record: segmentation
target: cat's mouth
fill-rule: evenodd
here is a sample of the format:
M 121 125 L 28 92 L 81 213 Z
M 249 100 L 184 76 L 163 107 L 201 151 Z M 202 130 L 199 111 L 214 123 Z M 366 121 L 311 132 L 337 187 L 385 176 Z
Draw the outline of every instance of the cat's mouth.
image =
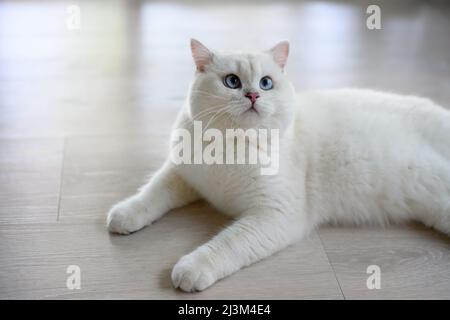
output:
M 254 113 L 259 114 L 259 112 L 255 104 L 253 104 L 245 111 L 243 112 L 246 113 Z

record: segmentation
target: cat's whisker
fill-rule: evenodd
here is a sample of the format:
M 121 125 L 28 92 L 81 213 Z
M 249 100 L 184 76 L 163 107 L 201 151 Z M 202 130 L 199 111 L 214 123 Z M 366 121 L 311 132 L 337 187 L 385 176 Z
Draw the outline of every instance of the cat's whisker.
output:
M 213 123 L 213 121 L 216 121 L 220 119 L 223 115 L 227 115 L 229 113 L 225 112 L 223 112 L 215 116 L 214 120 L 212 121 L 211 122 L 211 126 Z M 205 131 L 209 128 L 210 124 L 208 123 L 204 130 Z
M 206 109 L 202 111 L 197 114 L 192 118 L 187 119 L 181 123 L 180 122 L 180 126 L 184 125 L 189 122 L 190 126 L 194 125 L 194 121 L 198 121 L 200 119 L 212 114 L 214 115 L 224 110 L 225 112 L 228 107 L 230 107 L 230 104 L 219 104 L 212 107 Z
M 218 119 L 218 118 L 224 114 L 227 114 L 229 110 L 226 108 L 224 109 L 219 111 L 214 115 L 211 118 L 208 122 L 203 131 L 206 131 L 209 127 L 209 125 L 213 123 L 213 121 Z
M 225 109 L 231 105 L 227 103 L 228 104 L 222 104 L 216 105 L 212 108 L 208 108 L 208 109 L 202 111 L 198 114 L 197 115 L 205 113 L 203 112 L 205 111 L 209 111 L 213 112 L 217 111 L 218 112 L 224 109 Z
M 214 115 L 211 118 L 203 130 L 204 131 L 208 129 L 210 124 L 212 124 L 214 120 L 216 120 L 224 114 L 230 114 L 230 112 L 228 111 L 234 110 L 232 109 L 236 107 L 236 104 L 231 104 L 220 110 Z
M 203 110 L 194 116 L 193 118 L 189 118 L 184 121 L 180 123 L 180 126 L 187 124 L 185 123 L 189 123 L 192 125 L 194 121 L 198 120 L 198 119 L 208 115 L 217 111 L 217 109 L 219 109 L 223 107 L 223 106 L 227 106 L 229 104 L 218 104 L 213 106 L 212 106 L 204 110 Z

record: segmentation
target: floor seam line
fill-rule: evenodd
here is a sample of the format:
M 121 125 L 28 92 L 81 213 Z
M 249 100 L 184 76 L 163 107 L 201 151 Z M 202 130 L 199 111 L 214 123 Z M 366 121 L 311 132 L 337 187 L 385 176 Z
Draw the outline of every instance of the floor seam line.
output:
M 63 181 L 65 165 L 66 142 L 66 138 L 64 135 L 63 140 L 62 160 L 60 174 L 60 182 L 59 189 L 58 200 L 57 213 L 56 222 L 59 222 L 61 206 L 61 202 L 63 185 Z
M 345 295 L 343 291 L 339 280 L 333 265 L 330 259 L 321 236 L 320 235 L 318 230 L 317 232 L 316 232 L 322 245 L 323 251 L 324 251 L 328 262 L 331 267 L 336 280 L 343 298 L 345 299 L 343 300 L 347 300 Z

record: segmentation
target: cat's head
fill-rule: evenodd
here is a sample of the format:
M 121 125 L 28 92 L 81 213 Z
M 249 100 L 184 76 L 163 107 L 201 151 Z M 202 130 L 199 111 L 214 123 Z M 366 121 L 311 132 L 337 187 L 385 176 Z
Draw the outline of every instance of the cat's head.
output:
M 295 92 L 293 86 L 287 78 L 284 71 L 289 51 L 289 44 L 286 40 L 279 43 L 271 49 L 267 51 L 252 53 L 230 53 L 211 51 L 200 42 L 192 39 L 191 44 L 192 55 L 197 69 L 194 81 L 191 87 L 189 100 L 191 116 L 195 120 L 202 121 L 204 128 L 208 122 L 210 127 L 243 128 L 264 128 L 271 129 L 276 128 L 282 130 L 288 126 L 293 117 L 293 111 L 295 104 Z

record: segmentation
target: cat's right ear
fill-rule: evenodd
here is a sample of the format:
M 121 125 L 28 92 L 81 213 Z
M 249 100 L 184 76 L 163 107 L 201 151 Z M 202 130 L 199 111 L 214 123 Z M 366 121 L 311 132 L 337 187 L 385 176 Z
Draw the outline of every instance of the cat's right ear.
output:
M 191 39 L 191 48 L 192 56 L 196 65 L 198 71 L 200 72 L 204 72 L 205 68 L 205 66 L 211 63 L 213 55 L 206 46 L 205 46 L 199 41 L 195 39 Z
M 271 54 L 275 62 L 280 68 L 284 70 L 287 60 L 289 53 L 289 42 L 285 40 L 280 42 L 276 45 L 269 51 Z

